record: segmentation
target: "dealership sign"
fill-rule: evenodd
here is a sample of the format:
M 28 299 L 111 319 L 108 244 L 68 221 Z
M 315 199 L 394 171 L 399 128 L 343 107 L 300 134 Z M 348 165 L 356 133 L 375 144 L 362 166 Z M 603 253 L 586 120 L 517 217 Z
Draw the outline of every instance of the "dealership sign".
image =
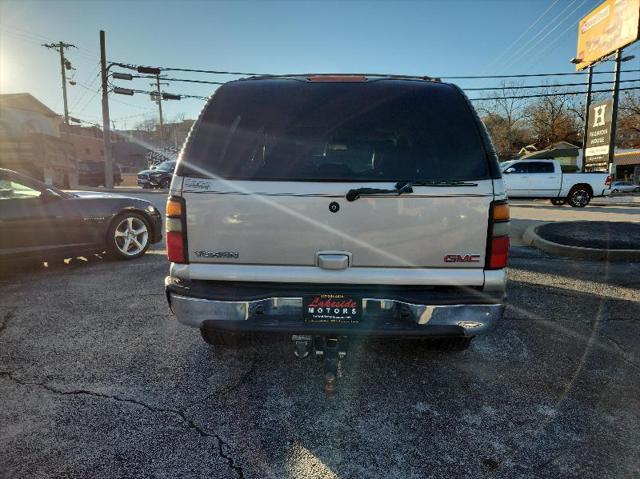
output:
M 577 70 L 582 70 L 591 64 L 632 43 L 640 37 L 640 0 L 606 0 L 583 18 L 579 23 L 577 53 L 576 57 L 582 61 L 576 66 Z
M 607 166 L 611 144 L 611 129 L 613 106 L 613 99 L 602 102 L 590 104 L 588 120 L 585 155 L 585 166 L 591 169 L 596 168 L 606 168 Z

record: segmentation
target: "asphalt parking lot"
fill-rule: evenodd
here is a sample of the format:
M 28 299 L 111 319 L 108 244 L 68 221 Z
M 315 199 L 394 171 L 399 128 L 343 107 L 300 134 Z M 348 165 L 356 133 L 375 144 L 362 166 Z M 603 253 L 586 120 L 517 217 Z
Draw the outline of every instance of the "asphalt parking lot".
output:
M 160 248 L 139 260 L 125 263 L 96 259 L 31 267 L 0 277 L 0 477 L 163 477 L 278 478 L 559 477 L 636 478 L 640 465 L 640 263 L 602 263 L 555 258 L 516 244 L 510 260 L 508 292 L 510 304 L 504 319 L 492 334 L 475 340 L 469 350 L 459 353 L 438 353 L 419 344 L 367 342 L 353 346 L 335 397 L 327 400 L 321 388 L 321 362 L 294 359 L 288 339 L 265 341 L 237 350 L 211 351 L 196 332 L 176 324 L 168 310 L 162 285 L 168 266 Z

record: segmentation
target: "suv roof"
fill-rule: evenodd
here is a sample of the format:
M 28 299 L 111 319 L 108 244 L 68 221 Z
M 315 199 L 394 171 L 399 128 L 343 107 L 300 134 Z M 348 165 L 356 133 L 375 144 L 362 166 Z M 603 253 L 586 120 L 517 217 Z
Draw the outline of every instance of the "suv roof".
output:
M 239 80 L 279 79 L 292 79 L 304 81 L 310 81 L 325 82 L 330 81 L 337 82 L 344 81 L 342 82 L 371 81 L 389 79 L 412 80 L 416 80 L 437 82 L 441 82 L 441 78 L 426 76 L 403 75 L 397 74 L 367 73 L 296 73 L 294 74 L 280 74 L 256 75 Z

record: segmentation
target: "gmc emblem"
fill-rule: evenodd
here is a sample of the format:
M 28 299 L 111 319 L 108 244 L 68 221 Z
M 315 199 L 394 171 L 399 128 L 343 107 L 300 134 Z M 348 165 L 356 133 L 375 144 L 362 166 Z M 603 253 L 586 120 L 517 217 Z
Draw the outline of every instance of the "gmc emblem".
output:
M 480 262 L 480 255 L 474 254 L 467 254 L 463 255 L 459 254 L 449 254 L 444 257 L 444 262 L 449 263 L 475 263 Z

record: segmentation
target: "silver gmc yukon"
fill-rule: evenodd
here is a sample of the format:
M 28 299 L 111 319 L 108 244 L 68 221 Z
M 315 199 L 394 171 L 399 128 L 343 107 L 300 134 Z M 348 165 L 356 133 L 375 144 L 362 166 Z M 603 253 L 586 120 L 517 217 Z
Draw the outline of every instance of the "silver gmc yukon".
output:
M 459 87 L 426 77 L 362 75 L 290 75 L 248 78 L 227 83 L 212 96 L 194 126 L 179 159 L 167 205 L 167 250 L 171 264 L 165 287 L 170 306 L 180 323 L 200 329 L 205 342 L 228 345 L 233 339 L 258 333 L 285 333 L 293 337 L 296 355 L 305 356 L 310 350 L 340 352 L 340 341 L 353 336 L 427 338 L 448 348 L 465 348 L 474 336 L 488 332 L 502 316 L 505 299 L 505 272 L 509 243 L 509 210 L 495 152 L 485 129 Z

